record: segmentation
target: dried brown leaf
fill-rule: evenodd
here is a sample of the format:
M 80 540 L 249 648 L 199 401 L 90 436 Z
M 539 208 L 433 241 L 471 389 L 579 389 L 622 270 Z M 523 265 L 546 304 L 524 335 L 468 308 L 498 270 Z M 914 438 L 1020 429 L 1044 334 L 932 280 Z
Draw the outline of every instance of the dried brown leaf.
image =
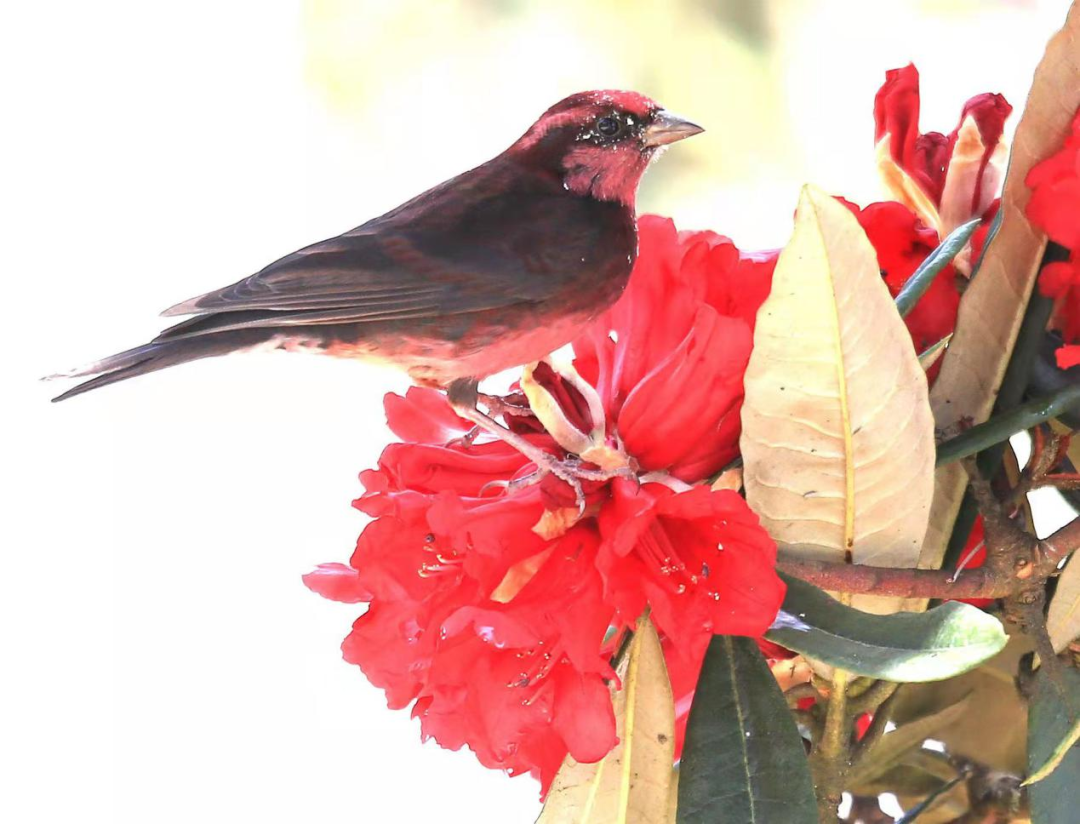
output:
M 1047 629 L 1055 651 L 1060 653 L 1075 639 L 1080 637 L 1080 562 L 1077 556 L 1071 558 L 1058 580 L 1055 592 L 1051 600 L 1047 617 Z
M 904 325 L 880 276 L 876 255 L 854 216 L 832 197 L 808 186 L 800 198 L 795 230 L 776 267 L 771 293 L 758 314 L 753 351 L 746 374 L 741 446 L 747 500 L 771 535 L 789 553 L 811 558 L 899 567 L 914 566 L 922 543 L 933 489 L 934 443 L 926 380 Z M 855 606 L 873 611 L 895 611 L 900 601 L 862 595 Z
M 602 761 L 591 764 L 580 764 L 568 756 L 555 778 L 537 824 L 668 824 L 674 753 L 674 707 L 672 691 L 659 638 L 651 621 L 644 617 L 638 623 L 622 677 L 623 687 L 613 693 L 619 743 Z

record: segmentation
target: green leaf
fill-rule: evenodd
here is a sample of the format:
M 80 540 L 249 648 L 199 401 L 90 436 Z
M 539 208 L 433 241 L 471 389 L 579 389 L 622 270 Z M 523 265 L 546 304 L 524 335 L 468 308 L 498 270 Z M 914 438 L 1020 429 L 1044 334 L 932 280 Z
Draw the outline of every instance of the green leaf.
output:
M 918 301 L 930 286 L 934 279 L 966 246 L 972 235 L 981 223 L 981 219 L 975 219 L 956 228 L 941 243 L 922 263 L 905 283 L 895 300 L 896 305 L 901 317 L 906 317 L 914 308 Z
M 780 821 L 790 824 L 815 824 L 818 820 L 814 792 L 804 745 L 781 692 L 755 642 L 747 637 L 715 636 L 709 644 L 691 708 L 680 769 L 676 823 L 681 824 L 701 824 L 722 821 L 726 824 L 766 824 Z
M 1080 383 L 1071 383 L 1048 395 L 1030 400 L 967 430 L 960 434 L 938 445 L 936 456 L 937 467 L 959 460 L 1007 440 L 1015 434 L 1029 429 L 1059 415 L 1080 409 Z
M 969 605 L 951 601 L 923 613 L 900 613 L 889 615 L 873 615 L 842 605 L 822 590 L 802 580 L 780 573 L 788 587 L 780 618 L 766 634 L 768 639 L 824 663 L 859 675 L 899 682 L 922 682 L 946 679 L 970 670 L 1002 649 L 1008 640 L 997 618 Z
M 1030 778 L 1028 790 L 1034 824 L 1053 824 L 1075 820 L 1076 811 L 1080 808 L 1080 745 L 1068 743 L 1080 716 L 1080 672 L 1072 669 L 1062 669 L 1061 674 L 1064 679 L 1064 693 L 1049 675 L 1044 666 L 1037 676 L 1034 694 L 1029 705 L 1028 766 Z M 1073 700 L 1067 704 L 1066 695 Z

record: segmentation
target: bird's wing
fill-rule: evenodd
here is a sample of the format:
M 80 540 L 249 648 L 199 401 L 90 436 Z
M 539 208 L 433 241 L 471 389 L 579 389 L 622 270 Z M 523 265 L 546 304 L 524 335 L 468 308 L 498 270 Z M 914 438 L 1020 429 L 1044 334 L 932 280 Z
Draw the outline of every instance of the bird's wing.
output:
M 174 306 L 164 315 L 214 315 L 217 322 L 204 324 L 197 317 L 166 332 L 167 337 L 178 337 L 237 328 L 422 319 L 494 309 L 510 305 L 540 301 L 551 294 L 596 251 L 598 235 L 604 228 L 578 199 L 557 188 L 525 191 L 500 185 L 505 174 L 498 168 L 484 174 L 468 173 L 355 230 L 292 253 L 242 281 Z
M 315 312 L 348 307 L 358 314 L 384 315 L 415 311 L 434 306 L 447 286 L 441 281 L 438 262 L 428 260 L 403 237 L 373 234 L 337 237 L 312 245 L 278 260 L 257 273 L 236 283 L 181 303 L 165 311 L 163 315 L 209 314 L 267 310 L 275 312 Z

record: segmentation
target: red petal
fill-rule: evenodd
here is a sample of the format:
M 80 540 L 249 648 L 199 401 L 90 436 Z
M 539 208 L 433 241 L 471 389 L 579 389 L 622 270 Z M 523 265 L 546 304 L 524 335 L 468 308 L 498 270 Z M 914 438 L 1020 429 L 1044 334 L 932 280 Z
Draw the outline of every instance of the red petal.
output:
M 1061 150 L 1032 168 L 1025 182 L 1033 191 L 1025 211 L 1030 220 L 1045 231 L 1056 242 L 1071 249 L 1080 247 L 1080 114 L 1073 120 L 1072 131 Z
M 460 495 L 479 496 L 486 483 L 510 479 L 530 464 L 520 452 L 501 441 L 474 445 L 464 449 L 425 444 L 391 444 L 384 449 L 379 461 L 380 468 L 389 481 L 391 488 L 430 492 L 450 491 Z M 539 445 L 550 445 L 551 439 L 545 436 L 530 436 L 529 440 Z
M 619 417 L 619 431 L 625 446 L 645 470 L 667 469 L 678 463 L 683 456 L 697 449 L 701 441 L 719 430 L 721 422 L 742 395 L 742 378 L 752 345 L 750 330 L 742 321 L 720 317 L 712 307 L 701 306 L 688 336 L 639 383 L 629 395 Z M 735 443 L 718 445 L 715 470 L 730 460 Z
M 460 436 L 471 428 L 470 424 L 457 416 L 450 405 L 445 394 L 434 389 L 414 386 L 408 389 L 404 397 L 389 392 L 383 400 L 388 427 L 403 441 L 418 443 L 443 443 Z
M 980 133 L 980 137 L 985 148 L 975 188 L 972 194 L 972 215 L 980 216 L 992 198 L 996 195 L 996 191 L 982 192 L 983 187 L 987 180 L 990 161 L 1003 135 L 1005 121 L 1012 112 L 1012 107 L 1001 94 L 985 93 L 972 98 L 964 105 L 957 128 L 950 137 L 950 144 L 954 144 L 960 127 L 969 115 L 974 119 Z M 994 181 L 995 189 L 997 181 L 995 176 Z
M 920 103 L 918 71 L 912 63 L 902 68 L 887 70 L 885 81 L 876 94 L 874 103 L 875 141 L 880 141 L 886 134 L 890 134 L 890 154 L 901 167 L 907 168 L 914 153 L 915 141 L 919 133 L 919 111 Z
M 1045 266 L 1040 273 L 1039 278 L 1040 293 L 1051 298 L 1064 298 L 1070 289 L 1080 287 L 1080 268 L 1072 261 L 1050 263 Z
M 510 648 L 517 649 L 534 647 L 541 639 L 530 627 L 503 611 L 473 607 L 464 607 L 457 610 L 441 624 L 443 636 L 451 637 L 469 629 L 482 641 L 498 649 Z
M 327 599 L 347 603 L 370 601 L 373 596 L 360 582 L 359 574 L 355 568 L 339 563 L 319 564 L 316 569 L 302 576 L 303 582 L 309 589 Z
M 565 742 L 570 753 L 578 762 L 589 763 L 599 761 L 613 748 L 617 741 L 615 719 L 609 690 L 600 677 L 595 675 L 581 676 L 568 666 L 562 666 L 557 671 L 555 689 L 554 726 Z
M 1068 369 L 1080 365 L 1080 345 L 1066 345 L 1057 349 L 1055 354 L 1057 366 L 1061 369 Z

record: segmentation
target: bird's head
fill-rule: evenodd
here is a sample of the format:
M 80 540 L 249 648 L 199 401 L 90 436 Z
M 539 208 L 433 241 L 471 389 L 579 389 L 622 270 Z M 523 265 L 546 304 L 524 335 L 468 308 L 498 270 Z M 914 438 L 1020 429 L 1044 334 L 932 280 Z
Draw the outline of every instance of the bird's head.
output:
M 520 162 L 549 171 L 561 177 L 564 187 L 575 194 L 619 202 L 633 208 L 639 180 L 651 161 L 666 145 L 704 131 L 701 127 L 669 112 L 645 96 L 630 91 L 593 91 L 574 94 L 551 107 L 507 152 Z

